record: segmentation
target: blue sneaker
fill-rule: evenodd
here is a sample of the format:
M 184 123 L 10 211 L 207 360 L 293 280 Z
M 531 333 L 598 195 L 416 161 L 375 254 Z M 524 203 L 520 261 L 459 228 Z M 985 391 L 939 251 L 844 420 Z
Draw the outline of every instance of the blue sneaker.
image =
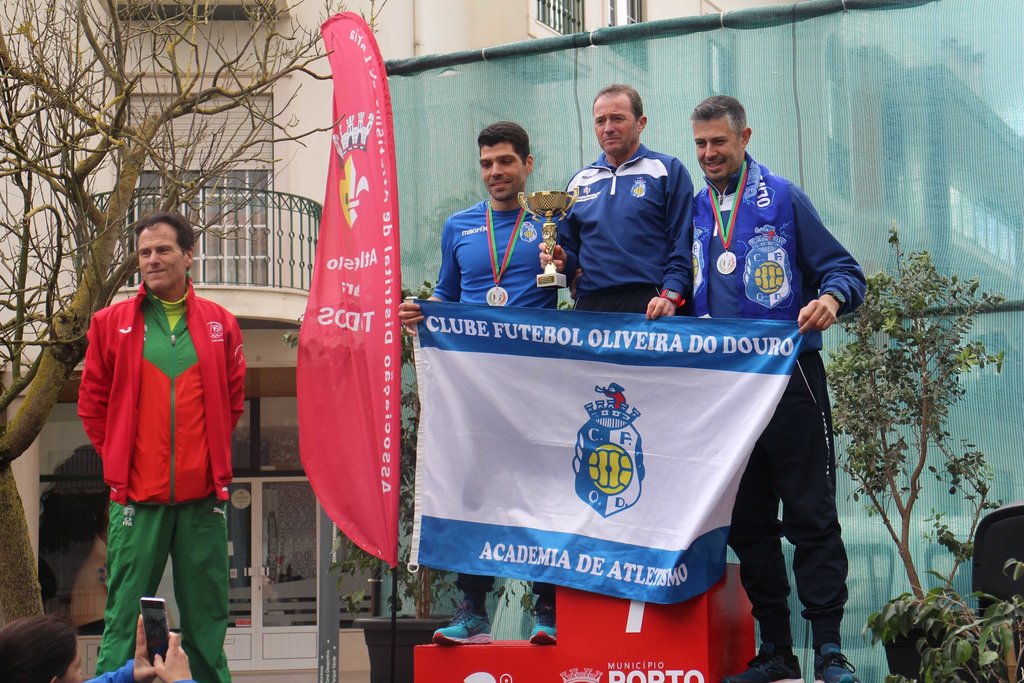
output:
M 748 663 L 748 669 L 741 673 L 724 678 L 722 683 L 803 683 L 798 660 L 792 653 L 776 653 L 773 645 L 769 643 L 763 643 L 756 657 Z
M 854 675 L 856 669 L 842 653 L 840 647 L 834 644 L 825 644 L 820 648 L 820 652 L 815 658 L 815 683 L 860 683 L 860 679 Z
M 481 644 L 491 643 L 493 639 L 490 632 L 490 624 L 487 615 L 474 611 L 469 603 L 463 603 L 463 606 L 457 609 L 452 621 L 449 626 L 437 630 L 433 635 L 432 642 L 439 645 Z
M 537 622 L 532 631 L 529 643 L 537 645 L 552 645 L 556 643 L 556 636 L 555 615 L 554 610 L 550 608 L 537 610 Z

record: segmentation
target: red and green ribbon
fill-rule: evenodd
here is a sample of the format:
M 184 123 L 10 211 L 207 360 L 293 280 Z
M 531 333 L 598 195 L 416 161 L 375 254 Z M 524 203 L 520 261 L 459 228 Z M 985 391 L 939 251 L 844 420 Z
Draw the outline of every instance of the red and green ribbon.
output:
M 498 258 L 492 214 L 490 201 L 488 202 L 486 212 L 486 224 L 490 247 L 491 263 L 495 286 L 500 285 L 500 280 L 508 266 L 517 241 L 516 239 L 524 218 L 525 211 L 521 209 L 518 215 L 515 227 L 511 234 L 500 268 L 498 266 Z
M 721 211 L 717 196 L 717 191 L 713 186 L 709 186 L 709 193 L 719 235 L 723 248 L 728 251 L 734 234 L 733 230 L 738 212 L 740 202 L 747 179 L 749 171 L 747 161 L 744 160 L 740 172 L 740 180 L 736 190 L 736 197 L 730 214 L 728 226 L 725 226 L 721 216 Z

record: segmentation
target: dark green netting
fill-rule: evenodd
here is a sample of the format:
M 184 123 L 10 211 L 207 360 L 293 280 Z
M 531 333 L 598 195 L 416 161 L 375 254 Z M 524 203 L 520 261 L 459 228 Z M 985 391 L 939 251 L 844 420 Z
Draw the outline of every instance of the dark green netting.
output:
M 754 133 L 749 151 L 760 161 L 806 188 L 828 226 L 871 273 L 884 268 L 891 256 L 885 238 L 894 220 L 908 249 L 930 249 L 941 269 L 981 278 L 983 288 L 1001 292 L 1009 298 L 1003 311 L 983 317 L 978 332 L 993 349 L 1005 349 L 1009 361 L 1002 375 L 987 371 L 971 376 L 968 401 L 955 412 L 950 431 L 970 439 L 988 453 L 997 470 L 997 497 L 1007 502 L 1020 498 L 1024 439 L 1018 416 L 1022 392 L 1020 367 L 1022 286 L 1024 196 L 1018 176 L 1024 169 L 1024 41 L 1024 4 L 1018 0 L 937 0 L 926 2 L 814 0 L 794 5 L 643 24 L 493 48 L 389 63 L 398 150 L 404 280 L 412 284 L 437 278 L 440 228 L 446 215 L 486 196 L 477 171 L 476 133 L 485 125 L 504 118 L 522 123 L 531 134 L 536 164 L 530 189 L 562 189 L 573 173 L 600 153 L 590 125 L 590 105 L 595 92 L 610 82 L 628 82 L 640 90 L 650 120 L 642 140 L 652 149 L 676 155 L 700 178 L 687 117 L 695 104 L 711 94 L 734 94 L 745 104 Z M 907 587 L 891 544 L 882 540 L 879 524 L 848 498 L 849 480 L 840 472 L 840 510 L 851 561 L 851 598 L 844 627 L 844 645 L 868 682 L 883 680 L 882 652 L 865 644 L 861 631 L 867 613 Z M 966 514 L 950 496 L 942 494 L 920 506 L 947 511 L 955 519 Z M 946 560 L 945 551 L 921 541 L 915 553 L 940 567 Z M 958 587 L 969 590 L 969 567 L 962 571 Z M 804 623 L 794 616 L 798 641 L 805 637 Z M 839 331 L 825 335 L 834 348 Z

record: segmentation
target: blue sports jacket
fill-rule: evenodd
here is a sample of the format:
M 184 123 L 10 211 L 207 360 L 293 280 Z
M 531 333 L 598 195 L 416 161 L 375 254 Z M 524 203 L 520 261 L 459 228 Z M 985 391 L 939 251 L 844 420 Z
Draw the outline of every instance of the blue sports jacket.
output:
M 559 226 L 558 239 L 567 256 L 565 272 L 570 276 L 580 267 L 584 271 L 577 285 L 578 297 L 630 285 L 651 284 L 660 289 L 671 289 L 689 297 L 692 267 L 690 250 L 692 222 L 693 184 L 682 162 L 672 156 L 654 152 L 641 145 L 631 159 L 614 168 L 603 154 L 593 163 L 579 171 L 568 184 L 569 192 L 578 187 L 579 197 L 567 217 Z

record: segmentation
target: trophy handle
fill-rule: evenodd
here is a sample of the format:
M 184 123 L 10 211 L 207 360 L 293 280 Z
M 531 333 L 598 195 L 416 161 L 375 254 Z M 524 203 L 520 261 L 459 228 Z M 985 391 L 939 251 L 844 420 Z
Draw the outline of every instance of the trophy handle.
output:
M 526 196 L 524 192 L 518 192 L 517 199 L 519 204 L 523 210 L 531 215 L 535 215 L 528 205 L 526 200 Z
M 563 208 L 560 213 L 560 219 L 565 217 L 571 208 L 576 202 L 579 196 L 579 190 L 578 186 L 574 188 L 572 193 L 568 195 L 569 197 L 569 201 L 566 207 Z

